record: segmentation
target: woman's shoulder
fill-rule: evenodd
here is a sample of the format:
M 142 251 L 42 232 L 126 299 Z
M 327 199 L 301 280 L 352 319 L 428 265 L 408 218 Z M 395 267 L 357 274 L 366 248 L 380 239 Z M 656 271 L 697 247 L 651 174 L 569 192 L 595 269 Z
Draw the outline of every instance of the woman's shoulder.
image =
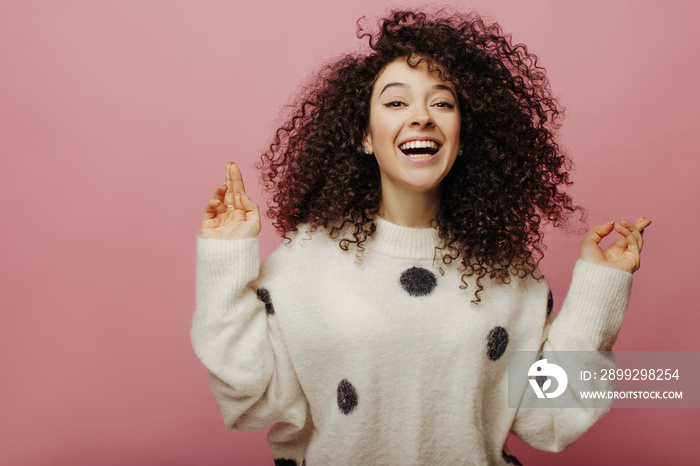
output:
M 335 255 L 348 253 L 340 249 L 338 240 L 331 237 L 326 229 L 322 227 L 315 227 L 309 224 L 300 224 L 296 230 L 287 234 L 279 245 L 263 262 L 262 271 L 267 275 L 276 272 L 288 271 L 292 269 L 308 269 L 332 260 Z
M 277 255 L 283 256 L 286 255 L 307 254 L 313 251 L 317 252 L 320 250 L 329 248 L 332 246 L 338 247 L 338 240 L 332 238 L 327 229 L 320 226 L 314 226 L 308 223 L 304 223 L 297 226 L 296 230 L 286 234 L 278 247 L 270 256 Z
M 499 301 L 504 300 L 521 303 L 531 302 L 540 307 L 542 302 L 547 303 L 550 299 L 550 286 L 544 275 L 534 261 L 529 261 L 524 268 L 512 268 L 509 272 L 508 276 L 503 279 L 489 279 L 483 282 L 484 290 L 482 294 L 484 300 L 487 304 L 490 300 Z

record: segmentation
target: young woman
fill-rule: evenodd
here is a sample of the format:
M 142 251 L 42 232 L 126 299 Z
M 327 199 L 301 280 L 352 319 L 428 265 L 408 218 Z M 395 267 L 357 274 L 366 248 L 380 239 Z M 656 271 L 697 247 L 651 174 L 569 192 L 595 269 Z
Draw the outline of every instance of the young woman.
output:
M 611 350 L 623 320 L 648 218 L 597 225 L 583 240 L 570 291 L 555 320 L 548 286 L 535 265 L 541 256 L 542 223 L 563 224 L 565 214 L 578 210 L 564 189 L 571 183 L 566 170 L 569 161 L 553 138 L 559 112 L 543 71 L 523 46 L 510 44 L 497 25 L 486 25 L 477 15 L 429 16 L 397 11 L 383 21 L 378 34 L 367 34 L 371 50 L 367 55 L 345 57 L 323 69 L 275 138 L 259 165 L 272 196 L 268 213 L 286 240 L 260 267 L 257 237 L 261 228 L 258 207 L 246 194 L 238 166 L 228 163 L 225 180 L 206 206 L 198 247 L 197 304 L 192 331 L 194 349 L 209 371 L 211 387 L 228 428 L 250 430 L 272 426 L 268 440 L 277 465 L 372 464 L 519 464 L 504 445 L 510 431 L 537 448 L 558 451 L 583 434 L 606 410 L 574 409 L 520 409 L 507 407 L 507 353 L 514 351 Z M 621 236 L 605 251 L 598 243 L 614 230 Z

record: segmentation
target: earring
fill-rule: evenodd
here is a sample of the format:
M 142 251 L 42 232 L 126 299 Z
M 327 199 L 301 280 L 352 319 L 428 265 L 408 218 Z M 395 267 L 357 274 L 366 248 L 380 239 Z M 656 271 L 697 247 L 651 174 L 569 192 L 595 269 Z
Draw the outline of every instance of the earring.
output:
M 458 156 L 462 156 L 463 155 L 463 151 L 461 148 L 458 153 Z
M 365 147 L 364 149 L 364 153 L 368 155 L 372 154 L 371 153 L 369 148 Z

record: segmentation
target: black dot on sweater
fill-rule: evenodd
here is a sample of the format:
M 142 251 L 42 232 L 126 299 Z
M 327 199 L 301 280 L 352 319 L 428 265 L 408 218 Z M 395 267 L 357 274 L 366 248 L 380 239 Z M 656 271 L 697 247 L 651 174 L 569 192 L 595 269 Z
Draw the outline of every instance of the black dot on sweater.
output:
M 551 290 L 550 290 L 548 295 L 547 306 L 547 315 L 548 317 L 551 313 L 553 309 L 553 304 L 554 304 L 553 300 L 553 296 Z
M 508 342 L 508 333 L 505 328 L 496 325 L 489 333 L 487 337 L 487 354 L 490 360 L 498 360 L 505 352 Z
M 436 286 L 437 282 L 435 275 L 427 269 L 418 267 L 413 267 L 401 273 L 400 280 L 401 286 L 412 296 L 424 296 L 430 294 Z
M 275 313 L 273 304 L 272 303 L 269 291 L 265 288 L 257 288 L 257 294 L 259 298 L 265 305 L 266 312 L 268 315 L 272 315 Z
M 339 383 L 337 390 L 337 399 L 339 408 L 343 414 L 348 415 L 354 410 L 358 403 L 358 398 L 357 393 L 353 385 L 348 380 L 344 379 Z
M 502 457 L 506 464 L 511 464 L 517 466 L 522 466 L 522 465 L 516 457 L 512 455 L 508 455 L 503 449 L 502 453 Z
M 274 459 L 274 465 L 277 466 L 298 466 L 296 461 L 292 459 L 280 458 L 276 459 Z

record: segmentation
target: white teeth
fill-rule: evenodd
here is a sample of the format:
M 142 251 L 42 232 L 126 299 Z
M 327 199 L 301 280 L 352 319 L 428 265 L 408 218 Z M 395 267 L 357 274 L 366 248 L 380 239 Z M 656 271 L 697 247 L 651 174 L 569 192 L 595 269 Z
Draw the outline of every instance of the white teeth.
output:
M 437 149 L 438 145 L 435 141 L 429 140 L 415 140 L 413 141 L 409 141 L 399 146 L 399 149 L 403 150 L 405 149 L 426 148 Z
M 412 149 L 429 149 L 436 152 L 439 148 L 439 144 L 437 142 L 430 140 L 413 140 L 402 144 L 398 147 L 401 151 Z M 419 159 L 431 157 L 434 154 L 430 153 L 424 153 L 410 154 L 404 153 L 407 157 L 415 159 Z

